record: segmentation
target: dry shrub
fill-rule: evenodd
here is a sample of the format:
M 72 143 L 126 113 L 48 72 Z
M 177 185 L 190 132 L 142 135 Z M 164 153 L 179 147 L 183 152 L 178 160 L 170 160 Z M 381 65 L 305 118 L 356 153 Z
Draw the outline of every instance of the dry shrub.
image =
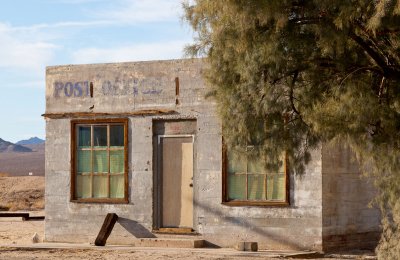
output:
M 0 177 L 0 210 L 6 210 L 13 211 L 24 210 L 28 211 L 33 210 L 40 210 L 44 209 L 44 177 L 34 177 L 31 176 L 27 177 Z
M 45 205 L 45 202 L 43 197 L 42 199 L 40 199 L 34 202 L 31 206 L 31 210 L 40 210 L 44 209 Z
M 5 173 L 0 172 L 0 177 L 9 177 L 10 175 L 11 174 Z
M 1 203 L 0 206 L 0 211 L 9 211 L 9 205 L 7 205 L 9 204 L 5 205 Z

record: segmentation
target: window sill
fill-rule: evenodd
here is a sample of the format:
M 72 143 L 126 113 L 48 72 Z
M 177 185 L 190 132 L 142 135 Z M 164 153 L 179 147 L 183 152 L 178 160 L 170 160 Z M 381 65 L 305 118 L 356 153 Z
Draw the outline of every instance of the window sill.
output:
M 108 204 L 127 204 L 129 203 L 128 199 L 71 199 L 70 202 L 75 203 L 91 203 Z
M 276 202 L 272 201 L 267 201 L 269 202 L 263 201 L 226 201 L 221 203 L 223 204 L 221 205 L 232 206 L 241 206 L 245 207 L 245 206 L 264 207 L 289 207 L 290 205 L 290 203 L 289 202 L 277 201 Z

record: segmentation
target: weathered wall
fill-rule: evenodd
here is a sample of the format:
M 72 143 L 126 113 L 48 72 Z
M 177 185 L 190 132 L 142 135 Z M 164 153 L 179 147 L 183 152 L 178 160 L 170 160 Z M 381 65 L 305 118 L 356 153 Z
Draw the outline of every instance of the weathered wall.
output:
M 199 232 L 203 234 L 207 240 L 218 245 L 229 247 L 234 245 L 238 241 L 258 241 L 261 248 L 278 249 L 308 249 L 321 250 L 322 242 L 321 237 L 322 233 L 321 204 L 321 173 L 320 154 L 317 150 L 312 153 L 313 161 L 308 165 L 304 176 L 290 176 L 290 206 L 286 207 L 236 207 L 221 205 L 222 182 L 221 177 L 221 163 L 217 157 L 215 164 L 210 164 L 205 160 L 199 159 L 199 170 L 202 177 L 198 186 L 199 195 L 196 201 L 198 209 Z M 212 143 L 217 141 L 208 137 L 203 140 Z M 215 151 L 198 151 L 205 154 L 215 153 Z M 218 153 L 221 153 L 221 146 L 218 146 Z
M 215 104 L 203 98 L 206 91 L 201 75 L 201 60 L 175 60 L 165 61 L 51 67 L 47 69 L 46 90 L 46 114 L 79 112 L 116 113 L 136 112 L 145 109 L 171 109 L 173 113 L 166 115 L 152 115 L 124 116 L 129 118 L 129 204 L 103 204 L 70 202 L 70 114 L 63 119 L 46 118 L 46 209 L 45 240 L 50 241 L 81 242 L 93 242 L 107 213 L 112 212 L 117 213 L 120 218 L 107 243 L 133 244 L 136 238 L 159 236 L 152 232 L 153 220 L 153 164 L 153 120 L 168 119 L 196 119 L 194 189 L 194 227 L 209 243 L 221 246 L 232 246 L 240 240 L 255 241 L 259 242 L 260 248 L 310 248 L 318 250 L 322 248 L 322 196 L 321 155 L 320 150 L 313 151 L 313 161 L 308 165 L 305 176 L 290 176 L 290 207 L 237 207 L 222 205 L 222 152 L 221 125 L 216 116 Z M 179 94 L 176 88 L 176 77 L 179 77 Z M 93 86 L 93 97 L 89 96 L 91 82 Z
M 336 144 L 326 144 L 322 150 L 322 201 L 323 235 L 323 248 L 327 251 L 354 248 L 366 248 L 373 249 L 376 245 L 380 235 L 380 214 L 377 208 L 368 207 L 376 193 L 371 180 L 361 175 L 359 167 L 351 150 L 348 146 Z
M 200 102 L 204 99 L 204 86 L 201 76 L 201 60 L 175 60 L 163 62 L 149 62 L 51 67 L 47 69 L 46 82 L 46 114 L 79 112 L 102 113 L 121 113 L 132 112 L 145 109 L 167 108 L 174 111 L 168 118 L 192 118 L 201 117 L 205 108 Z M 94 240 L 107 213 L 113 212 L 118 214 L 119 220 L 108 242 L 110 243 L 131 244 L 137 238 L 155 236 L 151 233 L 153 221 L 152 217 L 153 211 L 152 199 L 153 181 L 153 142 L 152 121 L 154 117 L 139 116 L 129 117 L 129 200 L 130 204 L 111 204 L 77 203 L 70 202 L 70 119 L 47 119 L 46 128 L 46 211 L 45 240 L 50 241 L 81 242 L 89 242 Z M 179 76 L 179 92 L 177 94 L 175 78 Z M 93 84 L 93 97 L 90 96 L 90 84 Z M 214 105 L 209 102 L 209 107 Z M 195 111 L 193 105 L 197 105 Z

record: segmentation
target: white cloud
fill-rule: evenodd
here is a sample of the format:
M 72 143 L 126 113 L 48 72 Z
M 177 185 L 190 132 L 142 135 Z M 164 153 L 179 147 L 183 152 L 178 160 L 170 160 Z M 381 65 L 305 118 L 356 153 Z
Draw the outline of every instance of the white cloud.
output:
M 14 26 L 0 22 L 0 68 L 16 69 L 27 69 L 34 72 L 42 72 L 45 66 L 52 63 L 55 57 L 56 50 L 63 48 L 59 39 L 69 37 L 66 29 L 73 27 L 116 26 L 171 21 L 176 20 L 181 10 L 180 4 L 182 0 L 121 0 L 113 1 L 107 9 L 105 5 L 101 5 L 100 9 L 88 11 L 85 17 L 93 20 L 81 21 L 62 21 L 54 23 L 44 23 L 21 26 Z M 182 58 L 182 49 L 186 42 L 180 41 L 171 41 L 164 43 L 140 44 L 129 46 L 115 47 L 111 49 L 97 48 L 89 48 L 78 50 L 73 53 L 73 61 L 79 63 L 142 60 L 159 59 Z M 67 3 L 76 4 L 86 2 L 97 1 L 95 0 L 60 0 Z
M 45 80 L 37 80 L 33 79 L 30 81 L 14 82 L 7 84 L 3 84 L 2 87 L 7 88 L 14 88 L 12 89 L 19 88 L 38 89 L 44 90 L 46 85 Z M 41 75 L 45 73 L 43 72 L 42 72 L 40 76 L 43 76 Z
M 42 71 L 44 68 L 54 56 L 54 51 L 57 47 L 55 44 L 39 39 L 32 38 L 27 35 L 16 32 L 11 26 L 0 22 L 0 67 L 11 69 L 13 68 L 24 69 L 35 71 Z
M 92 63 L 117 62 L 136 61 L 167 59 L 182 58 L 183 54 L 183 48 L 189 42 L 183 41 L 171 41 L 167 42 L 149 43 L 133 44 L 128 46 L 124 46 L 109 48 L 86 48 L 77 50 L 73 54 L 73 59 L 74 63 L 81 63 L 79 64 Z
M 50 0 L 48 1 L 52 3 L 56 2 L 57 3 L 70 4 L 74 5 L 75 4 L 84 4 L 86 3 L 101 2 L 105 0 Z
M 174 20 L 180 16 L 181 8 L 181 0 L 122 0 L 118 7 L 112 9 L 104 10 L 98 10 L 93 11 L 93 15 L 103 20 L 109 20 L 114 21 L 120 23 L 126 23 L 131 24 L 151 22 L 156 22 Z
M 15 32 L 20 31 L 20 32 L 27 31 L 35 31 L 43 29 L 50 29 L 66 27 L 91 27 L 96 26 L 109 25 L 116 24 L 116 22 L 115 21 L 107 20 L 95 20 L 93 21 L 69 21 L 53 23 L 52 24 L 46 23 L 35 24 L 28 26 L 22 26 L 9 28 L 5 31 Z

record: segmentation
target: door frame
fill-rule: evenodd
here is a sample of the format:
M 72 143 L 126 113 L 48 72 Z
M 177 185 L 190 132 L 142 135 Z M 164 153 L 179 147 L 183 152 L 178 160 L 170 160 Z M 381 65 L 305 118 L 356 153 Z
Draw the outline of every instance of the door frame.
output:
M 162 156 L 162 152 L 160 148 L 162 138 L 191 138 L 193 146 L 193 167 L 192 171 L 193 175 L 193 207 L 192 218 L 194 218 L 194 193 L 195 195 L 194 189 L 195 185 L 194 180 L 195 180 L 194 176 L 195 172 L 195 134 L 169 134 L 167 135 L 157 135 L 157 147 L 156 145 L 157 165 L 156 175 L 155 177 L 156 183 L 154 191 L 156 200 L 155 203 L 156 204 L 154 208 L 156 212 L 154 222 L 155 226 L 154 227 L 155 230 L 161 232 L 163 228 L 162 227 L 162 164 L 161 160 Z M 170 233 L 191 233 L 194 229 L 195 224 L 193 221 L 193 230 L 189 230 L 186 228 L 165 228 L 165 232 Z

